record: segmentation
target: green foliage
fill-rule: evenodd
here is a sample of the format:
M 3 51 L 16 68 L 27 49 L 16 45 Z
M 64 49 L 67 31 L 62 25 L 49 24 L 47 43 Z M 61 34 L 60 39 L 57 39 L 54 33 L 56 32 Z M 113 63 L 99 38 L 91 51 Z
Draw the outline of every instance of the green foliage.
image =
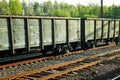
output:
M 0 0 L 0 14 L 10 14 L 10 10 L 8 4 L 6 0 L 2 0 L 1 2 Z
M 22 0 L 22 4 L 19 0 L 9 0 L 9 2 L 8 4 L 6 0 L 1 0 L 0 3 L 0 14 L 18 14 L 29 15 L 46 16 L 50 16 L 65 17 L 73 17 L 88 18 L 96 18 L 100 17 L 100 6 L 99 6 L 95 4 L 89 4 L 88 6 L 80 5 L 82 4 L 73 5 L 65 3 L 64 2 L 58 3 L 57 0 L 53 3 L 51 1 L 47 1 L 42 3 L 35 2 L 33 3 L 29 3 L 24 0 Z M 103 17 L 106 18 L 120 18 L 120 6 L 113 5 L 111 6 L 104 6 L 103 8 L 104 12 Z
M 40 15 L 40 10 L 38 1 L 37 3 L 36 1 L 33 5 L 34 16 L 35 15 Z
M 11 14 L 22 14 L 23 12 L 22 5 L 20 1 L 18 0 L 9 0 L 9 6 Z
M 51 14 L 52 16 L 65 17 L 71 17 L 71 14 L 69 10 L 70 10 L 69 7 L 70 6 L 66 3 L 62 3 L 58 4 L 59 3 L 55 2 L 53 12 Z
M 51 1 L 46 1 L 48 2 L 44 2 L 42 6 L 43 8 L 44 15 L 50 15 L 53 10 L 53 5 Z
M 71 17 L 70 12 L 58 9 L 56 11 L 55 9 L 52 15 L 54 16 L 63 17 Z
M 116 18 L 120 18 L 120 6 L 114 6 L 112 9 L 112 14 L 113 16 L 111 17 Z
M 27 10 L 27 5 L 25 1 L 26 0 L 22 0 L 23 11 L 23 15 L 25 15 Z

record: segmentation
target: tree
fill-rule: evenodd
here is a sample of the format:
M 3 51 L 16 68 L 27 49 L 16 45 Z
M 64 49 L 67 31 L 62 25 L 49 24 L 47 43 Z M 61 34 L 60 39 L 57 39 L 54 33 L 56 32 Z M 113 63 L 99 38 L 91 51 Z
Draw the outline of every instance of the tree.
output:
M 104 15 L 106 16 L 103 17 L 109 18 L 113 18 L 113 9 L 114 5 L 110 6 L 109 6 L 107 11 Z
M 67 11 L 62 10 L 58 9 L 56 10 L 55 11 L 54 9 L 53 16 L 62 17 L 71 17 L 70 13 Z
M 18 0 L 10 0 L 9 2 L 9 6 L 11 14 L 23 14 L 23 11 L 21 2 Z
M 120 18 L 120 6 L 114 6 L 112 9 L 112 18 Z
M 51 1 L 46 1 L 48 2 L 44 2 L 42 6 L 43 8 L 44 15 L 49 15 L 47 16 L 52 15 L 51 13 L 53 10 L 53 5 Z
M 54 9 L 58 9 L 59 7 L 58 2 L 55 0 L 54 3 L 53 7 L 54 5 Z
M 44 15 L 44 5 L 45 7 L 44 3 L 46 2 L 39 4 L 38 2 L 34 2 L 33 6 L 33 10 L 35 15 Z
M 100 13 L 100 6 L 99 6 L 95 4 L 89 4 L 86 8 L 87 12 L 88 11 L 85 15 L 85 17 L 95 18 L 99 17 Z M 86 17 L 86 15 L 87 15 L 87 16 Z M 89 16 L 88 17 L 88 15 L 89 15 Z
M 16 14 L 31 15 L 41 15 L 52 16 L 67 17 L 73 17 L 88 18 L 86 17 L 95 18 L 100 17 L 100 6 L 99 6 L 95 4 L 90 4 L 87 6 L 82 5 L 80 4 L 74 5 L 68 4 L 63 2 L 59 3 L 56 1 L 52 4 L 52 2 L 51 1 L 47 1 L 42 3 L 35 2 L 33 3 L 29 2 L 31 3 L 26 3 L 25 0 L 22 0 L 22 4 L 19 0 L 9 0 L 9 2 L 8 4 L 6 0 L 1 0 L 0 3 L 0 14 Z M 103 17 L 108 18 L 120 18 L 120 6 L 113 5 L 111 6 L 105 6 L 103 7 L 104 13 Z
M 35 2 L 33 5 L 34 16 L 35 15 L 40 15 L 40 7 L 38 2 Z
M 22 0 L 23 11 L 23 15 L 26 15 L 27 5 L 25 1 L 26 0 Z
M 76 6 L 78 12 L 78 16 L 76 17 L 79 17 L 83 18 L 84 16 L 84 15 L 88 13 L 88 9 L 84 6 L 80 4 L 77 4 L 77 8 Z
M 77 17 L 78 15 L 78 8 L 73 5 L 70 5 L 69 8 L 69 10 L 71 17 Z
M 2 0 L 1 2 L 0 0 L 0 14 L 10 14 L 10 12 L 8 4 L 6 0 Z

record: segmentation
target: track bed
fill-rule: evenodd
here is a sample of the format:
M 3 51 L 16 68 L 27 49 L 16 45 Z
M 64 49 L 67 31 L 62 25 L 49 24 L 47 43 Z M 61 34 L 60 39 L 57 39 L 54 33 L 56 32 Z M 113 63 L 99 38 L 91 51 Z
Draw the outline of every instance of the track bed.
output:
M 32 70 L 32 72 L 36 70 L 40 69 L 44 71 L 46 69 L 44 68 L 49 68 L 51 66 L 55 67 L 54 66 L 56 65 L 69 62 L 72 61 L 74 62 L 76 60 L 83 59 L 87 58 L 91 56 L 100 55 L 105 52 L 112 51 L 120 48 L 120 45 L 115 45 L 117 46 L 112 46 L 110 47 L 97 49 L 91 50 L 80 52 L 81 51 L 71 53 L 68 54 L 70 55 L 65 54 L 57 56 L 56 56 L 49 58 L 45 58 L 47 59 L 31 62 L 31 63 L 29 62 L 25 64 L 14 66 L 10 66 L 5 68 L 1 68 L 0 73 L 0 75 L 1 73 L 0 78 L 6 78 L 4 77 L 12 78 L 9 76 L 16 76 L 18 73 L 18 75 L 20 74 L 21 76 L 21 73 L 23 78 L 24 74 L 30 73 Z

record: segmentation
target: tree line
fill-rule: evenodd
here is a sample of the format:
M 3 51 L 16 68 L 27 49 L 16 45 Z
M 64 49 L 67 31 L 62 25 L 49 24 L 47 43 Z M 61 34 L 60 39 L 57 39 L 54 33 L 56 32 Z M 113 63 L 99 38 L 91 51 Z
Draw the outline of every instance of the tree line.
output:
M 23 1 L 21 2 L 18 0 L 9 0 L 9 2 L 6 1 L 8 0 L 1 0 L 0 3 L 0 14 L 5 15 L 29 15 L 34 16 L 32 15 L 39 16 L 49 16 L 66 17 L 73 17 L 88 18 L 86 17 L 93 18 L 99 18 L 100 16 L 100 6 L 96 4 L 90 4 L 86 6 L 80 4 L 74 5 L 62 2 L 60 3 L 59 4 L 56 0 L 53 4 L 51 1 L 47 1 L 42 3 L 36 2 L 26 2 L 25 0 L 21 0 Z M 103 8 L 104 12 L 103 17 L 106 18 L 120 18 L 120 4 L 119 6 L 113 5 L 111 6 L 104 6 Z

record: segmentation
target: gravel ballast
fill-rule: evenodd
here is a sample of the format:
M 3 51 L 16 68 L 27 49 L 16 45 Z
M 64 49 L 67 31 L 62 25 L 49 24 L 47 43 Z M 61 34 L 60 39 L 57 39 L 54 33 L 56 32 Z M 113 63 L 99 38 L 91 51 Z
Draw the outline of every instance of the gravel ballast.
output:
M 39 62 L 34 63 L 25 65 L 21 65 L 17 67 L 13 67 L 2 69 L 0 71 L 0 78 L 3 78 L 8 76 L 12 76 L 18 74 L 24 73 L 30 71 L 38 69 L 45 67 L 51 66 L 62 63 L 78 59 L 82 58 L 86 58 L 86 57 L 99 54 L 104 52 L 111 51 L 116 49 L 120 49 L 120 45 L 118 45 L 116 46 L 107 48 L 95 50 L 93 50 L 85 52 L 81 52 L 80 54 L 76 54 L 68 56 L 65 56 L 61 57 L 63 56 L 59 57 L 53 58 Z M 103 69 L 103 71 L 105 70 L 107 69 Z M 109 70 L 109 67 L 108 68 Z M 86 75 L 87 77 L 87 74 Z

